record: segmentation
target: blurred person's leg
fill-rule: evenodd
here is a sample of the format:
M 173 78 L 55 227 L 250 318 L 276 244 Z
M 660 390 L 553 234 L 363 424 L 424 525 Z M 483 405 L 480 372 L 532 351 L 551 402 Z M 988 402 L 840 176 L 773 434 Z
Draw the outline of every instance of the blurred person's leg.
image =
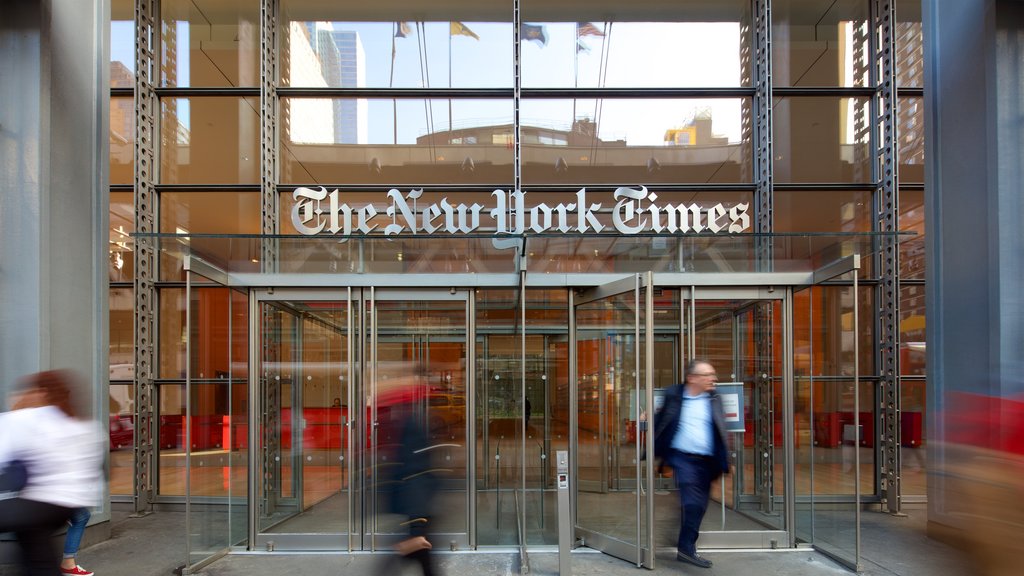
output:
M 92 576 L 92 573 L 78 566 L 77 561 L 77 554 L 80 548 L 82 538 L 89 519 L 91 515 L 88 508 L 76 508 L 69 521 L 70 525 L 66 533 L 65 540 L 63 558 L 61 562 L 61 569 L 63 574 L 78 576 Z
M 75 509 L 19 498 L 15 498 L 0 501 L 0 532 L 12 532 L 16 535 L 22 554 L 21 562 L 26 576 L 54 576 L 60 574 L 60 564 L 59 557 L 52 541 L 53 535 L 71 516 Z

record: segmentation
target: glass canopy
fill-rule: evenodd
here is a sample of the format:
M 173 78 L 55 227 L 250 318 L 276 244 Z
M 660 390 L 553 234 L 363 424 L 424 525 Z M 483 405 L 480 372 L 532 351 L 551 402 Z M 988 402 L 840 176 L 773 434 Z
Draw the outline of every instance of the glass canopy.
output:
M 135 243 L 145 238 L 160 255 L 160 279 L 173 281 L 187 258 L 198 258 L 236 278 L 238 284 L 260 285 L 253 275 L 280 277 L 275 285 L 285 278 L 296 280 L 310 276 L 337 275 L 418 275 L 517 276 L 524 271 L 530 275 L 609 275 L 651 271 L 657 274 L 786 274 L 794 278 L 806 275 L 809 284 L 813 272 L 855 254 L 867 263 L 889 245 L 914 236 L 912 232 L 891 233 L 674 235 L 549 234 L 496 236 L 492 234 L 449 236 L 350 236 L 343 238 L 328 236 L 271 235 L 133 234 Z

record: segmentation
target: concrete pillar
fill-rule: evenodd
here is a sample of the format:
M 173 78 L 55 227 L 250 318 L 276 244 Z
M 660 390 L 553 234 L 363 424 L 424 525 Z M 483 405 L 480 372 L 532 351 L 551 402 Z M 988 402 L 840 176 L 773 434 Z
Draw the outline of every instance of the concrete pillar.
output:
M 7 0 L 0 3 L 0 139 L 0 392 L 5 397 L 0 406 L 6 407 L 6 393 L 20 375 L 51 368 L 73 368 L 83 377 L 85 388 L 75 394 L 79 411 L 103 422 L 107 417 L 107 237 L 108 207 L 109 7 L 108 0 Z M 95 516 L 109 518 L 108 505 Z
M 1022 172 L 1024 164 L 1024 70 L 1024 12 L 1019 2 L 1007 0 L 925 0 L 923 17 L 925 48 L 927 313 L 929 433 L 929 519 L 933 532 L 972 530 L 966 523 L 963 506 L 971 506 L 949 471 L 966 460 L 956 444 L 962 443 L 962 405 L 950 402 L 958 393 L 979 394 L 1001 399 L 1024 395 L 1024 202 Z M 999 415 L 993 410 L 984 417 L 998 426 Z

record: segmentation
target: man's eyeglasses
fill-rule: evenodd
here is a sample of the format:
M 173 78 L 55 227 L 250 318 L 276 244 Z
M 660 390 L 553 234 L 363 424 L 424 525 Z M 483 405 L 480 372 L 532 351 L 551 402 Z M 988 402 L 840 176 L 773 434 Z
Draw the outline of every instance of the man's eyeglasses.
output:
M 703 373 L 693 372 L 695 373 L 690 373 L 695 376 L 710 377 L 717 377 L 717 373 L 713 372 L 709 373 Z

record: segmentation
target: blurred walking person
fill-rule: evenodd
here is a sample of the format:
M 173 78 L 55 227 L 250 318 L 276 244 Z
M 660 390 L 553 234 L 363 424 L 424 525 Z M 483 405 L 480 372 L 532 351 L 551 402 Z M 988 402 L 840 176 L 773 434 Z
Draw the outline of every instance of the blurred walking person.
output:
M 686 367 L 684 384 L 671 386 L 665 392 L 663 405 L 654 417 L 655 455 L 671 467 L 679 491 L 681 523 L 677 544 L 677 560 L 710 569 L 712 562 L 696 553 L 696 544 L 701 523 L 708 505 L 711 483 L 723 474 L 729 472 L 728 454 L 723 407 L 715 389 L 717 375 L 709 361 L 693 360 Z
M 427 536 L 436 523 L 435 498 L 442 469 L 434 467 L 435 452 L 447 445 L 430 442 L 438 430 L 432 430 L 426 409 L 430 391 L 421 367 L 417 367 L 410 378 L 397 378 L 378 392 L 378 417 L 381 422 L 378 447 L 381 464 L 378 468 L 379 489 L 387 495 L 388 512 L 397 516 L 399 524 L 398 530 L 407 533 L 407 537 L 395 544 L 394 549 L 397 554 L 383 563 L 377 571 L 383 576 L 401 573 L 403 567 L 394 564 L 417 563 L 425 576 L 435 576 L 436 568 L 431 553 L 432 545 Z
M 78 509 L 98 505 L 101 490 L 104 443 L 98 424 L 77 419 L 72 400 L 72 373 L 61 370 L 51 370 L 30 375 L 21 379 L 11 401 L 11 411 L 0 414 L 0 470 L 12 463 L 20 463 L 25 473 L 24 485 L 11 497 L 0 500 L 0 532 L 14 532 L 21 552 L 21 563 L 27 576 L 61 576 L 60 555 L 52 540 L 54 533 L 72 519 Z

